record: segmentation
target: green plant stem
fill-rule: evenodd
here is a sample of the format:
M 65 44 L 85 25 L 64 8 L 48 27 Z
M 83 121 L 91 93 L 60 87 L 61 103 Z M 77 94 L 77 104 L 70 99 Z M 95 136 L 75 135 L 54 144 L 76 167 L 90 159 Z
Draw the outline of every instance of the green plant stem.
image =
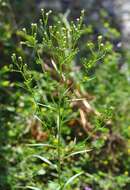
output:
M 58 120 L 57 124 L 58 132 L 58 144 L 57 148 L 58 158 L 58 182 L 61 187 L 61 108 L 60 110 L 61 104 L 61 97 L 59 97 L 58 112 Z

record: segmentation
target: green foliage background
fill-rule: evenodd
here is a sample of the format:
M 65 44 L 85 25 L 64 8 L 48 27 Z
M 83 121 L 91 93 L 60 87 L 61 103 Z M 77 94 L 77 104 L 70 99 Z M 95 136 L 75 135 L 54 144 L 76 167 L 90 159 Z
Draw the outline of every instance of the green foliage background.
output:
M 37 143 L 28 131 L 28 122 L 33 121 L 33 114 L 36 108 L 33 99 L 27 91 L 23 87 L 24 81 L 19 73 L 12 72 L 12 64 L 11 57 L 14 52 L 23 58 L 32 68 L 30 72 L 39 83 L 39 89 L 35 91 L 35 96 L 38 102 L 43 95 L 46 100 L 56 86 L 55 81 L 48 80 L 48 76 L 43 76 L 38 65 L 36 63 L 34 53 L 31 49 L 21 48 L 20 42 L 22 38 L 27 37 L 27 42 L 33 36 L 23 36 L 22 27 L 26 27 L 29 33 L 30 29 L 29 23 L 38 19 L 40 13 L 36 11 L 35 7 L 28 0 L 26 4 L 22 1 L 19 4 L 16 0 L 11 6 L 8 1 L 0 1 L 0 128 L 0 190 L 17 190 L 32 187 L 37 187 L 40 189 L 52 190 L 57 188 L 57 180 L 55 170 L 43 162 L 34 158 L 33 155 L 44 155 L 44 157 L 51 158 L 56 154 L 55 150 L 41 147 L 27 145 Z M 87 91 L 95 97 L 91 102 L 92 106 L 101 113 L 101 117 L 91 116 L 90 120 L 94 127 L 93 133 L 98 136 L 94 139 L 91 134 L 85 134 L 83 138 L 79 138 L 76 146 L 76 150 L 82 150 L 84 147 L 84 140 L 88 138 L 85 148 L 93 150 L 77 157 L 67 159 L 63 165 L 63 172 L 62 179 L 66 180 L 75 174 L 83 171 L 85 174 L 76 179 L 72 184 L 65 189 L 74 189 L 76 190 L 83 189 L 88 186 L 95 190 L 126 190 L 130 188 L 130 124 L 130 104 L 129 58 L 123 50 L 119 50 L 112 44 L 116 39 L 120 39 L 120 34 L 116 29 L 111 27 L 111 23 L 107 23 L 103 22 L 104 26 L 107 30 L 103 38 L 105 48 L 109 49 L 106 55 L 89 69 L 86 74 L 86 78 L 83 78 L 84 74 L 84 66 L 77 75 L 73 72 L 76 81 L 80 88 Z M 95 56 L 99 56 L 94 29 L 95 25 L 90 23 L 87 27 L 87 36 L 80 40 L 78 46 L 82 50 L 76 59 L 80 67 L 82 61 L 79 57 L 83 56 L 88 63 L 87 67 L 93 62 L 95 62 Z M 64 146 L 66 146 L 67 151 L 75 148 L 74 141 L 75 133 L 65 123 L 62 133 L 64 137 Z M 54 126 L 55 121 L 51 110 L 43 108 L 39 115 L 40 118 L 44 118 L 48 126 Z M 73 110 L 66 109 L 65 118 L 73 117 L 73 114 L 79 115 L 79 112 L 73 113 Z M 50 135 L 47 143 L 57 144 L 57 140 Z M 86 47 L 88 43 L 93 46 L 94 54 Z M 50 22 L 56 22 L 57 17 L 54 15 Z M 49 128 L 50 134 L 56 131 Z M 102 19 L 105 13 L 101 13 Z M 22 13 L 20 17 L 18 13 Z M 48 102 L 51 107 L 51 102 Z M 62 108 L 65 109 L 65 104 Z

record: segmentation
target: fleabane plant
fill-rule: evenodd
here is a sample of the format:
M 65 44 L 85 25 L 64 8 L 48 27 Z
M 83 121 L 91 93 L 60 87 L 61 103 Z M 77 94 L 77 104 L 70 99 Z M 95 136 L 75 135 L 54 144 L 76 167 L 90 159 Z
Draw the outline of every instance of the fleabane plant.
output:
M 21 44 L 25 50 L 25 54 L 30 54 L 32 64 L 28 64 L 25 57 L 19 57 L 14 54 L 11 56 L 14 63 L 14 71 L 21 73 L 24 81 L 23 87 L 29 92 L 36 109 L 32 109 L 33 117 L 41 123 L 44 131 L 49 135 L 46 143 L 38 143 L 30 145 L 44 147 L 45 151 L 49 149 L 51 153 L 46 157 L 44 155 L 33 155 L 34 158 L 40 160 L 49 166 L 55 173 L 55 180 L 57 185 L 55 189 L 60 190 L 69 189 L 74 180 L 83 174 L 82 170 L 68 177 L 68 180 L 64 175 L 64 170 L 66 163 L 72 159 L 75 155 L 85 154 L 91 150 L 87 148 L 86 141 L 80 144 L 76 142 L 76 138 L 74 138 L 70 146 L 69 140 L 66 140 L 66 136 L 65 131 L 70 134 L 70 130 L 68 126 L 69 121 L 79 116 L 79 111 L 73 113 L 74 102 L 81 101 L 85 101 L 85 98 L 81 96 L 80 90 L 81 90 L 79 86 L 82 81 L 78 80 L 78 72 L 74 71 L 76 64 L 75 60 L 80 50 L 78 47 L 78 43 L 82 35 L 86 35 L 86 26 L 83 25 L 84 11 L 81 12 L 80 18 L 75 21 L 69 23 L 67 19 L 64 15 L 60 15 L 53 20 L 50 19 L 52 11 L 46 12 L 41 9 L 42 17 L 38 24 L 34 23 L 31 24 L 31 32 L 27 32 L 25 28 L 17 33 L 23 38 Z M 103 57 L 106 51 L 101 41 L 101 36 L 97 43 L 99 48 L 97 53 L 94 52 L 93 44 L 89 44 L 89 48 L 92 53 L 92 58 L 87 59 L 83 59 L 83 66 L 84 70 L 81 77 L 86 78 L 86 70 Z M 36 72 L 34 64 L 38 65 L 39 72 Z M 27 186 L 28 189 L 40 189 L 35 187 L 31 186 Z M 84 112 L 80 112 L 83 121 Z M 84 126 L 85 133 L 88 128 Z M 52 25 L 49 25 L 52 21 Z

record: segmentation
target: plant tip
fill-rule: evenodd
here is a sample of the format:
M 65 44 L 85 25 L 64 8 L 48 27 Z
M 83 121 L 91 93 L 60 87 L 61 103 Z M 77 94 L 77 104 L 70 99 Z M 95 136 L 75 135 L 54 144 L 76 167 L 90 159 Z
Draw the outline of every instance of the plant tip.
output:
M 26 28 L 23 28 L 22 31 L 25 32 L 26 32 Z
M 100 34 L 98 37 L 98 40 L 101 40 L 102 38 L 102 36 Z
M 20 55 L 18 58 L 19 61 L 22 61 L 22 57 Z

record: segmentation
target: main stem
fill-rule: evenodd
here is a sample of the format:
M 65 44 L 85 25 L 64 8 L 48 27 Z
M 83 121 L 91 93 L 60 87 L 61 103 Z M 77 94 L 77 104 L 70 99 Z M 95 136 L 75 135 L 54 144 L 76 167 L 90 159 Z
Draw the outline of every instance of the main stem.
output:
M 58 113 L 58 120 L 57 124 L 58 126 L 57 125 L 58 131 L 58 145 L 57 149 L 58 155 L 58 182 L 61 187 L 61 107 L 60 109 L 61 105 L 61 98 L 59 98 Z

